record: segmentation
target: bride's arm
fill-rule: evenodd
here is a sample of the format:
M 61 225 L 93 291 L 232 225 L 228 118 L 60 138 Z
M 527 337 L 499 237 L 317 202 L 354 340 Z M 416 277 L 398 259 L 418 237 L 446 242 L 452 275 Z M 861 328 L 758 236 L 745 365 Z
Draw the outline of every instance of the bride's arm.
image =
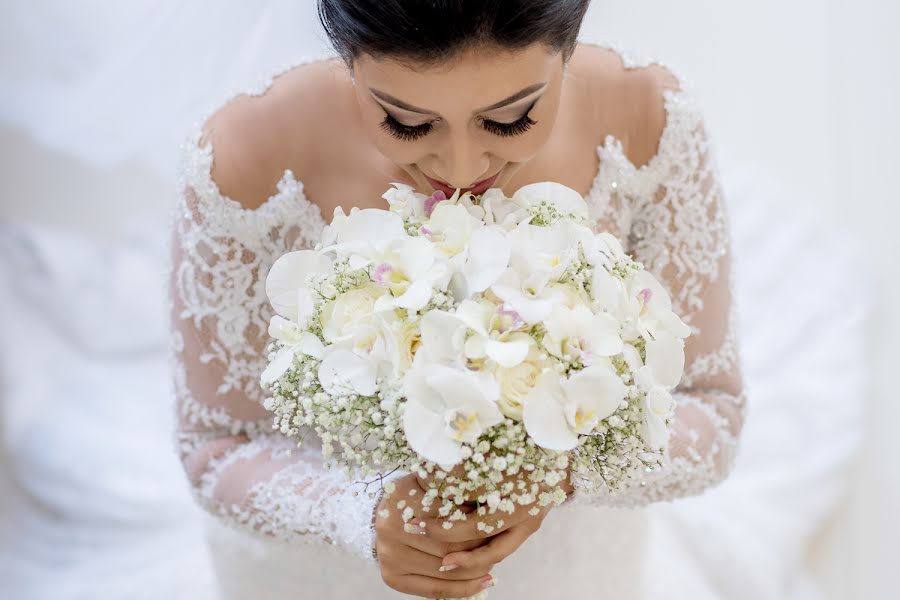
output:
M 235 156 L 224 141 L 213 168 L 212 144 L 203 142 L 199 130 L 184 143 L 178 200 L 171 216 L 171 262 L 168 276 L 171 338 L 170 360 L 177 413 L 177 447 L 196 500 L 212 515 L 255 534 L 293 541 L 318 541 L 338 545 L 366 560 L 373 560 L 372 519 L 380 484 L 366 487 L 350 480 L 339 470 L 325 469 L 313 433 L 308 446 L 299 450 L 292 440 L 272 430 L 272 416 L 262 405 L 266 395 L 258 380 L 266 362 L 267 325 L 272 314 L 264 289 L 265 277 L 272 263 L 284 252 L 312 246 L 322 223 L 318 207 L 306 200 L 299 182 L 284 176 L 275 195 L 255 201 L 247 193 L 233 194 L 251 198 L 240 202 L 222 192 L 235 185 L 219 186 L 223 181 L 246 181 L 259 159 L 246 150 Z
M 665 123 L 656 153 L 641 170 L 633 170 L 617 184 L 616 202 L 627 206 L 631 221 L 627 246 L 633 255 L 670 291 L 674 309 L 692 329 L 692 335 L 686 340 L 684 377 L 672 395 L 677 401 L 665 467 L 643 475 L 643 479 L 614 492 L 604 488 L 589 493 L 581 481 L 574 480 L 576 490 L 570 501 L 622 506 L 632 506 L 697 494 L 725 479 L 731 470 L 744 420 L 746 402 L 735 330 L 732 263 L 729 229 L 718 172 L 701 113 L 690 95 L 671 77 L 661 92 L 665 105 L 659 107 L 660 120 Z

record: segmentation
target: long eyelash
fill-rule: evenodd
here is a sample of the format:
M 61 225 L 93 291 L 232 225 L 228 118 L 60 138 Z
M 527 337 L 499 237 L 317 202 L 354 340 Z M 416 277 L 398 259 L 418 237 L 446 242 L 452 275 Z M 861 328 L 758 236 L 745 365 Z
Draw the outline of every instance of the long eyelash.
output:
M 386 114 L 385 118 L 380 122 L 380 127 L 392 135 L 404 141 L 414 141 L 426 135 L 432 130 L 432 123 L 426 123 L 415 126 L 408 126 L 401 123 L 394 119 L 390 114 Z
M 503 123 L 482 119 L 482 126 L 488 131 L 497 135 L 504 136 L 513 136 L 521 134 L 529 130 L 531 126 L 535 125 L 537 122 L 531 119 L 529 114 L 538 100 L 536 99 L 529 107 L 524 115 L 519 119 L 512 123 Z
M 406 141 L 414 141 L 430 133 L 433 127 L 432 123 L 426 123 L 415 126 L 407 126 L 394 119 L 390 114 L 386 114 L 384 118 L 380 123 L 380 127 L 396 138 Z M 493 134 L 501 136 L 512 136 L 519 135 L 529 130 L 537 122 L 531 119 L 529 113 L 537 102 L 537 98 L 529 107 L 524 116 L 512 123 L 501 123 L 481 118 L 482 127 Z

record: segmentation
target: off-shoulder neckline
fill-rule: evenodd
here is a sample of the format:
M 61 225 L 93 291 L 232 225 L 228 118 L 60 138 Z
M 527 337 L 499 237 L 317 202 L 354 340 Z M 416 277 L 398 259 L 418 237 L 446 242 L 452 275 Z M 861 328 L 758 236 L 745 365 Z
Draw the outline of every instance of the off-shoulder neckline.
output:
M 322 214 L 320 206 L 305 194 L 303 181 L 296 178 L 291 168 L 284 169 L 277 185 L 277 191 L 255 208 L 248 208 L 221 192 L 212 176 L 213 147 L 211 141 L 200 146 L 203 124 L 222 105 L 240 95 L 258 96 L 264 94 L 278 77 L 300 66 L 330 60 L 337 56 L 330 53 L 303 56 L 270 70 L 249 87 L 228 92 L 223 99 L 210 105 L 194 123 L 189 134 L 182 145 L 182 152 L 196 161 L 199 156 L 202 167 L 193 174 L 203 180 L 191 182 L 205 188 L 207 193 L 201 195 L 214 197 L 226 206 L 243 214 L 276 215 L 281 213 L 280 206 L 292 201 L 310 210 L 322 228 L 329 222 Z M 608 169 L 618 166 L 621 178 L 652 177 L 664 166 L 666 156 L 675 142 L 675 112 L 689 106 L 691 85 L 689 81 L 669 65 L 658 59 L 635 55 L 616 44 L 579 41 L 579 43 L 613 51 L 621 60 L 624 68 L 628 70 L 655 65 L 665 66 L 678 80 L 679 90 L 665 89 L 663 93 L 666 121 L 659 139 L 657 150 L 645 164 L 637 167 L 626 154 L 621 140 L 610 133 L 596 149 L 599 165 L 585 200 L 593 208 L 604 194 L 613 191 L 600 188 Z M 622 191 L 623 185 L 613 182 L 613 186 Z

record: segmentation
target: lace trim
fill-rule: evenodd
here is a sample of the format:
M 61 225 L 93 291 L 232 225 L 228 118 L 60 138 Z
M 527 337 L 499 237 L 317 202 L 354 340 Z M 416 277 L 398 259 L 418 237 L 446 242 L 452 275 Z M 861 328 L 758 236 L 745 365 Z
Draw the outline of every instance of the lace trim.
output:
M 599 169 L 589 192 L 585 197 L 597 222 L 614 223 L 617 232 L 628 232 L 631 227 L 631 208 L 624 199 L 624 193 L 632 186 L 623 186 L 624 182 L 644 178 L 648 173 L 660 171 L 659 163 L 664 162 L 665 157 L 677 152 L 679 129 L 677 125 L 681 111 L 693 108 L 691 101 L 693 84 L 671 65 L 659 59 L 635 54 L 614 43 L 583 42 L 579 43 L 612 51 L 619 57 L 625 69 L 632 70 L 657 65 L 666 68 L 679 83 L 679 90 L 666 90 L 663 95 L 667 118 L 658 144 L 657 151 L 645 165 L 637 168 L 624 151 L 623 142 L 610 133 L 596 149 L 599 160 Z

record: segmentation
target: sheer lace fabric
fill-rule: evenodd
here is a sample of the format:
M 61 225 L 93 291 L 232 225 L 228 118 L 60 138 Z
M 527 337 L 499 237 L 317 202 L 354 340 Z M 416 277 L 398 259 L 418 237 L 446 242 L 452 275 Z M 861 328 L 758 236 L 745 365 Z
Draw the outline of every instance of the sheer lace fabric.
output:
M 179 423 L 175 441 L 197 502 L 224 523 L 268 539 L 291 542 L 323 542 L 335 545 L 365 560 L 373 562 L 371 522 L 377 491 L 323 466 L 313 434 L 301 449 L 272 428 L 258 379 L 266 361 L 267 324 L 272 313 L 264 292 L 264 279 L 270 265 L 284 252 L 313 246 L 325 223 L 317 206 L 304 196 L 303 183 L 285 170 L 276 193 L 257 209 L 247 209 L 221 193 L 211 175 L 214 148 L 201 140 L 201 121 L 184 142 L 178 200 L 172 214 L 172 251 L 169 278 L 173 388 Z M 678 403 L 666 468 L 646 475 L 643 481 L 616 493 L 588 494 L 576 481 L 576 491 L 566 506 L 634 506 L 700 492 L 728 475 L 736 451 L 745 407 L 734 330 L 728 231 L 719 182 L 699 111 L 685 88 L 665 92 L 666 123 L 657 154 L 641 169 L 631 164 L 617 139 L 610 137 L 598 149 L 600 168 L 587 198 L 599 225 L 622 237 L 628 249 L 669 288 L 676 309 L 694 330 L 686 348 L 685 378 L 675 393 Z M 284 67 L 247 93 L 262 94 Z M 648 64 L 624 58 L 629 69 Z
M 170 314 L 172 329 L 170 359 L 178 417 L 176 443 L 197 501 L 210 512 L 253 533 L 289 542 L 325 540 L 371 559 L 373 487 L 350 483 L 342 473 L 324 468 L 315 435 L 299 450 L 294 442 L 272 429 L 271 414 L 262 407 L 264 395 L 258 377 L 265 365 L 268 322 L 272 313 L 264 292 L 265 276 L 274 260 L 287 251 L 311 247 L 325 224 L 317 207 L 306 200 L 301 183 L 287 171 L 278 185 L 278 192 L 257 209 L 249 210 L 222 194 L 211 177 L 213 156 L 211 144 L 203 144 L 199 126 L 184 144 L 179 199 L 171 215 L 172 249 L 169 277 Z
M 576 491 L 569 503 L 602 503 L 614 506 L 634 506 L 697 494 L 726 478 L 733 465 L 746 412 L 746 396 L 743 386 L 739 350 L 735 339 L 736 317 L 731 241 L 721 182 L 700 108 L 683 80 L 679 79 L 677 87 L 663 92 L 667 120 L 656 153 L 648 163 L 637 169 L 626 156 L 619 141 L 609 136 L 598 152 L 606 185 L 593 189 L 589 199 L 600 229 L 603 223 L 615 223 L 610 229 L 628 233 L 623 236 L 626 249 L 668 288 L 674 309 L 693 330 L 685 345 L 685 375 L 673 394 L 677 403 L 669 445 L 663 468 L 644 474 L 642 479 L 613 492 L 587 494 L 576 482 Z M 633 68 L 650 64 L 618 51 L 627 67 Z

